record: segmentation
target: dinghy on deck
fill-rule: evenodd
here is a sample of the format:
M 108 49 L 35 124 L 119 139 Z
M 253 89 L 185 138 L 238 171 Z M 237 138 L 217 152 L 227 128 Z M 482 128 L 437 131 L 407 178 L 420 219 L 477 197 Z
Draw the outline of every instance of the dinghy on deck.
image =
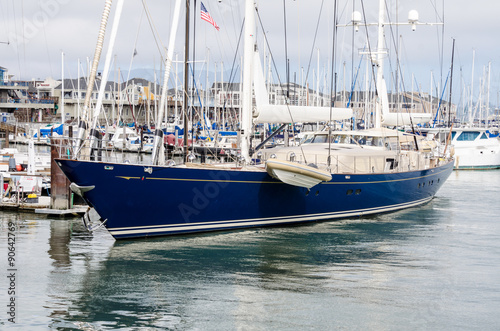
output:
M 309 189 L 321 182 L 325 182 L 330 181 L 332 177 L 330 173 L 307 165 L 283 160 L 273 159 L 269 159 L 266 163 L 266 170 L 270 176 L 290 185 L 302 187 Z

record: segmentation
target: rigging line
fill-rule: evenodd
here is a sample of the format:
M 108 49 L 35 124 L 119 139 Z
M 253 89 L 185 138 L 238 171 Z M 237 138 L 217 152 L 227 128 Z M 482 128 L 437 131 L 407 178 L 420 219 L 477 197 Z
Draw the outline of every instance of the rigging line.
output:
M 200 118 L 200 125 L 202 120 L 205 122 L 204 129 L 206 125 L 206 115 L 203 111 L 203 107 L 201 98 L 196 83 L 196 81 L 193 81 L 194 85 L 193 87 L 196 92 L 200 106 L 200 108 L 201 114 L 197 112 L 195 107 L 193 107 L 194 111 Z M 192 146 L 194 147 L 195 138 L 194 127 L 194 123 L 192 123 L 192 134 L 191 132 Z M 216 157 L 216 150 L 213 151 L 209 149 L 210 150 L 208 150 L 211 156 Z M 189 67 L 191 69 L 191 73 L 194 77 L 193 65 L 192 63 Z M 209 128 L 207 127 L 208 128 L 207 132 L 210 139 L 212 139 Z M 193 100 L 190 102 L 194 104 L 194 101 Z M 202 119 L 202 115 L 203 113 L 203 117 Z
M 275 71 L 278 72 L 276 63 L 273 56 L 267 36 L 263 27 L 263 24 L 260 15 L 259 11 L 255 8 L 260 25 L 261 29 L 262 29 L 265 42 L 268 48 L 269 54 L 271 58 Z M 289 107 L 290 103 L 288 99 L 288 96 L 285 96 L 285 104 L 287 107 L 288 113 L 289 113 L 292 125 L 295 123 Z M 303 150 L 302 146 L 299 145 L 302 154 L 304 158 L 304 161 L 307 165 L 307 162 L 305 154 Z M 277 75 L 277 79 L 279 84 L 279 86 L 283 86 L 279 75 Z
M 391 35 L 391 39 L 395 50 L 396 56 L 396 70 L 402 73 L 399 48 L 394 36 L 394 32 L 392 26 L 390 28 Z M 413 123 L 413 119 L 412 116 L 409 116 L 411 129 L 413 134 L 415 135 L 415 127 Z M 386 11 L 389 22 L 390 20 L 391 22 L 389 9 L 387 3 L 387 2 L 385 2 Z M 403 87 L 403 91 L 407 91 L 406 90 L 404 79 L 403 80 L 401 76 L 401 84 Z M 396 75 L 396 92 L 398 92 L 398 86 L 397 82 L 400 75 Z M 414 139 L 417 152 L 419 149 L 416 138 L 414 135 Z M 396 115 L 397 123 L 399 123 L 399 116 Z M 413 92 L 411 98 L 411 100 L 415 99 L 414 98 Z M 406 111 L 409 115 L 408 107 Z M 396 93 L 396 97 L 399 95 Z M 398 99 L 396 100 L 399 104 Z M 398 138 L 399 141 L 399 135 Z M 399 111 L 399 106 L 398 109 Z
M 354 52 L 355 54 L 354 46 L 355 40 L 354 42 L 355 31 L 356 30 L 352 29 L 351 38 L 351 80 L 351 85 L 354 85 Z M 355 1 L 353 1 L 352 4 L 352 11 L 354 14 L 355 10 Z
M 394 40 L 393 41 L 396 54 L 396 65 L 395 86 L 397 111 L 400 112 L 399 91 L 399 86 L 398 82 L 400 78 L 403 83 L 403 89 L 404 87 L 404 81 L 402 75 L 403 73 L 400 67 L 400 59 L 399 55 L 400 53 L 400 48 L 402 37 L 399 32 L 399 25 L 396 25 L 395 29 L 396 31 L 396 36 L 399 36 L 398 41 Z M 399 22 L 399 2 L 396 2 L 396 22 Z M 397 115 L 396 122 L 399 127 L 399 117 Z M 398 144 L 398 149 L 400 145 L 399 135 L 397 136 Z M 388 17 L 389 17 L 389 13 L 387 8 Z M 391 37 L 395 40 L 394 36 Z M 413 101 L 413 94 L 412 99 Z M 387 5 L 386 3 L 386 9 Z M 392 28 L 391 31 L 392 33 Z
M 244 29 L 244 23 L 245 19 L 243 19 L 242 25 L 240 30 L 240 34 L 238 39 L 237 46 L 236 50 L 234 54 L 233 61 L 230 74 L 229 81 L 230 84 L 234 82 L 235 77 L 235 65 L 238 53 L 239 48 L 241 43 L 241 40 Z M 227 101 L 225 97 L 222 109 L 224 111 L 226 107 L 226 103 Z M 237 117 L 236 116 L 236 114 L 234 110 L 233 109 L 233 116 Z
M 230 26 L 232 21 L 232 26 L 237 26 L 236 21 L 236 17 L 241 17 L 240 15 L 236 15 L 237 13 L 241 13 L 240 6 L 228 5 L 228 2 L 220 3 L 220 0 L 218 6 L 210 7 L 209 3 L 204 3 L 206 8 L 211 12 L 217 12 L 219 17 L 217 20 L 222 28 L 221 30 L 215 32 L 215 40 L 218 47 L 211 48 L 214 52 L 214 58 L 218 57 L 222 59 L 230 57 L 233 50 L 233 46 L 234 42 L 229 32 L 234 32 L 235 40 L 237 35 L 237 29 L 231 29 L 225 28 Z M 227 12 L 225 16 L 219 7 L 224 7 L 226 6 L 236 7 L 230 9 L 231 17 L 226 20 Z M 206 47 L 208 41 L 207 34 L 207 29 L 205 29 L 205 37 L 204 39 Z M 225 61 L 221 61 L 222 63 Z
M 336 83 L 334 89 L 334 79 L 336 47 L 335 48 L 336 42 L 337 31 L 338 19 L 338 4 L 337 0 L 334 0 L 334 23 L 332 39 L 332 49 L 331 72 L 330 96 L 333 97 L 333 101 L 330 101 L 329 125 L 329 129 L 328 140 L 329 143 L 328 150 L 327 167 L 330 172 L 331 162 L 331 129 L 332 115 L 333 109 L 336 99 L 337 94 L 336 93 Z
M 393 44 L 395 50 L 396 60 L 396 73 L 402 73 L 398 43 L 396 43 L 396 38 L 394 37 L 394 33 L 392 25 L 389 27 L 391 35 L 391 40 Z M 417 141 L 415 134 L 415 128 L 413 124 L 413 120 L 412 116 L 409 116 L 411 128 L 414 135 L 414 141 L 417 152 L 419 149 Z M 399 75 L 397 74 L 395 78 L 396 82 L 395 81 L 396 97 L 396 104 L 399 104 L 399 100 L 398 95 L 399 94 L 398 83 Z M 387 1 L 384 1 L 385 5 L 386 14 L 389 22 L 391 22 L 390 13 L 388 6 Z M 401 83 L 403 87 L 403 91 L 406 91 L 404 80 L 401 76 Z M 398 144 L 398 153 L 400 152 L 400 148 L 399 135 L 397 136 Z M 398 21 L 398 13 L 399 11 L 396 5 L 396 21 Z M 399 117 L 400 116 L 396 115 L 396 121 L 398 127 L 399 125 Z M 396 29 L 396 34 L 399 35 L 399 27 L 397 24 Z M 412 92 L 412 101 L 414 96 Z M 397 110 L 399 112 L 399 105 Z M 393 98 L 394 101 L 394 95 Z
M 427 112 L 424 102 L 424 98 L 421 93 L 418 82 L 415 76 L 414 79 L 414 80 L 416 84 L 417 88 L 418 95 L 420 99 L 420 103 L 424 111 L 424 113 L 428 113 Z M 432 99 L 430 99 L 431 107 L 432 110 Z
M 321 6 L 319 12 L 316 26 L 315 33 L 313 40 L 313 44 L 311 48 L 311 51 L 307 68 L 305 80 L 304 78 L 304 84 L 307 84 L 309 73 L 311 65 L 314 48 L 317 37 L 322 10 L 324 4 L 324 0 L 322 0 Z
M 131 112 L 134 124 L 135 129 L 137 130 L 137 125 L 133 109 L 131 100 L 130 99 L 130 94 L 127 87 L 128 87 L 128 81 L 127 81 L 125 89 L 126 93 L 127 100 L 128 102 L 129 108 Z M 125 125 L 125 121 L 123 121 L 124 127 Z M 122 75 L 122 80 L 123 78 L 123 73 Z M 124 116 L 123 119 L 124 120 L 125 120 Z
M 193 84 L 194 91 L 195 91 L 198 98 L 198 101 L 200 105 L 200 112 L 198 112 L 195 107 L 194 110 L 199 117 L 200 119 L 200 124 L 202 119 L 205 123 L 205 126 L 204 124 L 203 129 L 204 131 L 206 126 L 209 138 L 211 138 L 209 130 L 210 129 L 206 124 L 206 115 L 204 111 L 203 110 L 204 107 L 196 82 L 194 70 L 194 61 L 193 60 L 193 64 L 189 65 L 190 70 L 191 68 L 191 73 L 193 76 Z M 203 68 L 201 70 L 200 68 L 200 73 L 197 81 L 201 81 L 200 77 L 203 70 Z M 203 115 L 203 119 L 201 115 L 201 113 Z M 206 65 L 204 64 L 203 63 L 203 67 Z M 207 65 L 207 69 L 208 71 L 208 67 Z M 194 105 L 194 100 L 193 103 Z
M 440 17 L 438 12 L 436 4 L 436 0 L 434 0 L 434 2 L 431 0 L 428 1 L 431 3 L 431 4 L 437 17 L 439 18 L 439 21 L 444 22 L 444 15 L 443 13 L 443 17 Z M 444 5 L 444 0 L 443 3 Z M 444 14 L 444 11 L 443 12 Z
M 47 55 L 49 62 L 49 70 L 52 77 L 54 77 L 52 70 L 52 66 L 49 49 L 48 44 L 47 36 L 45 27 L 46 25 L 47 24 L 43 24 L 42 27 L 44 36 Z M 39 0 L 38 3 L 39 9 L 41 13 L 42 10 L 41 4 L 40 1 L 42 0 Z
M 402 74 L 403 70 L 402 72 L 400 57 L 400 53 L 398 45 L 398 43 L 396 43 L 396 38 L 395 38 L 393 29 L 392 24 L 389 28 L 391 33 L 391 40 L 393 44 L 395 50 L 396 60 L 396 71 L 400 73 L 400 74 L 396 76 L 395 80 L 396 80 L 395 84 L 396 90 L 396 96 L 398 93 L 398 88 L 399 84 L 398 83 L 399 75 L 403 75 Z M 390 16 L 389 8 L 388 7 L 387 2 L 385 2 L 386 8 L 386 12 L 388 19 L 389 23 L 391 21 Z M 403 87 L 403 91 L 406 91 L 405 83 L 403 77 L 401 77 L 401 83 Z M 398 25 L 397 24 L 396 29 L 398 29 Z M 397 117 L 397 120 L 399 120 L 399 117 Z M 398 31 L 396 34 L 399 35 Z
M 401 84 L 403 88 L 403 91 L 406 91 L 405 83 L 404 78 L 399 76 L 402 75 L 403 70 L 402 72 L 400 57 L 399 43 L 397 43 L 394 34 L 394 30 L 392 26 L 389 27 L 391 38 L 392 43 L 395 50 L 396 60 L 396 69 L 395 84 L 394 84 L 396 91 L 396 102 L 394 103 L 398 105 L 397 111 L 401 110 L 399 109 L 399 85 L 398 82 L 401 77 Z M 389 22 L 391 22 L 390 14 L 387 2 L 385 2 L 386 11 L 387 17 Z M 413 122 L 410 115 L 410 121 L 413 133 L 414 133 L 414 129 Z M 399 25 L 396 25 L 396 34 L 399 35 Z M 396 121 L 399 125 L 399 116 L 396 116 Z M 397 18 L 399 10 L 397 8 L 396 13 Z M 409 113 L 408 108 L 405 112 Z M 413 99 L 413 93 L 412 95 L 412 101 Z M 398 18 L 395 20 L 398 21 Z M 394 101 L 394 95 L 393 98 Z M 399 135 L 398 138 L 399 141 Z
M 220 9 L 220 7 L 225 7 L 228 2 L 222 3 L 219 0 L 219 5 L 211 7 L 209 3 L 205 2 L 204 5 L 208 9 L 210 13 L 217 12 L 218 15 L 212 15 L 212 17 L 218 16 L 217 20 L 220 24 L 221 29 L 215 33 L 218 48 L 214 49 L 217 50 L 220 58 L 224 58 L 223 53 L 225 53 L 228 48 L 232 48 L 233 44 L 228 32 L 235 32 L 235 38 L 236 36 L 236 31 L 225 27 L 229 27 L 230 23 L 227 23 L 226 18 L 229 15 L 224 15 Z M 231 20 L 228 19 L 228 21 L 232 21 L 232 26 L 237 26 L 235 17 L 240 17 L 240 15 L 235 16 L 236 11 L 237 12 L 241 13 L 240 6 L 236 6 L 236 8 L 231 8 L 230 12 L 231 14 Z M 223 38 L 222 36 L 229 41 L 226 43 L 222 43 L 227 47 L 222 47 L 221 41 Z M 209 29 L 205 29 L 205 36 L 207 31 L 213 29 L 211 26 Z M 205 37 L 205 46 L 208 39 Z M 196 17 L 199 14 L 195 14 Z
M 444 6 L 444 0 L 443 0 L 442 4 L 443 12 L 443 25 L 442 30 L 441 54 L 441 64 L 440 62 L 441 70 L 441 81 L 442 83 L 443 75 L 444 55 L 444 49 L 445 27 L 444 23 L 445 19 L 444 14 L 445 13 Z
M 353 82 L 352 82 L 349 96 L 347 106 L 347 108 L 349 108 L 351 103 L 352 97 L 354 93 L 354 91 L 356 87 L 357 79 L 360 71 L 360 67 L 362 62 L 363 57 L 360 57 L 359 64 L 357 67 L 356 73 L 355 74 L 353 78 Z M 366 47 L 366 45 L 363 50 L 363 52 Z
M 298 2 L 296 6 L 297 12 L 297 16 L 296 20 L 297 24 L 297 38 L 298 62 L 297 60 L 298 64 L 299 71 L 301 68 L 301 51 L 300 53 L 301 45 L 301 33 L 300 35 L 301 27 L 301 19 L 300 21 L 301 16 L 299 10 L 299 4 Z
M 453 37 L 452 54 L 451 59 L 451 63 L 450 86 L 449 98 L 448 115 L 448 125 L 451 126 L 450 124 L 451 120 L 451 115 L 452 107 L 451 109 L 452 103 L 451 99 L 452 97 L 452 83 L 453 73 L 454 55 L 455 44 L 455 40 Z
M 7 40 L 7 42 L 0 42 L 2 43 L 9 44 L 9 39 L 10 33 L 7 22 L 8 21 L 7 18 L 8 14 L 7 13 L 8 8 L 8 4 L 4 5 L 7 7 L 5 9 L 3 8 L 3 4 L 0 4 L 0 11 L 2 15 L 1 22 L 2 20 L 3 24 L 2 31 L 6 32 Z
M 134 43 L 134 47 L 131 59 L 130 60 L 129 68 L 127 74 L 127 78 L 125 88 L 125 90 L 127 90 L 129 82 L 132 64 L 135 56 L 136 54 L 136 50 L 139 34 L 140 28 L 142 21 L 144 13 L 144 11 L 142 11 L 139 23 L 139 27 L 137 31 L 136 38 Z M 134 122 L 134 126 L 137 131 L 137 125 L 133 111 L 132 107 L 132 115 Z M 129 102 L 129 106 L 131 107 L 130 100 Z M 129 98 L 128 92 L 127 94 L 127 98 Z
M 194 149 L 194 117 L 196 110 L 194 104 L 194 100 L 193 89 L 195 89 L 196 79 L 194 74 L 196 61 L 196 37 L 197 33 L 196 32 L 197 12 L 196 8 L 197 8 L 196 0 L 194 0 L 194 4 L 192 13 L 193 17 L 193 30 L 192 34 L 193 38 L 192 57 L 193 61 L 192 62 L 192 69 L 193 73 L 192 78 L 192 85 L 188 92 L 191 94 L 190 100 L 191 128 L 191 133 L 192 145 Z M 188 66 L 189 68 L 189 63 Z
M 288 63 L 287 46 L 287 34 L 286 15 L 286 5 L 285 0 L 283 0 L 283 15 L 284 29 L 284 33 L 285 61 L 286 70 L 287 88 L 287 98 L 289 98 L 289 67 Z
M 18 28 L 17 23 L 16 13 L 14 0 L 12 3 L 12 8 L 14 19 L 14 25 L 15 35 L 18 36 L 20 35 L 17 32 Z M 16 48 L 17 57 L 18 63 L 19 77 L 21 77 L 21 67 L 20 63 L 21 63 L 19 46 L 19 42 L 15 42 Z M 24 42 L 24 36 L 23 38 L 23 44 Z
M 150 27 L 151 31 L 152 31 L 156 46 L 157 46 L 162 62 L 165 62 L 165 59 L 164 59 L 162 50 L 165 50 L 166 48 L 163 43 L 160 37 L 160 35 L 153 21 L 145 0 L 142 0 L 142 2 L 144 10 L 141 14 L 141 22 L 142 20 L 142 15 L 145 11 Z M 137 44 L 137 39 L 136 42 Z
M 437 120 L 442 102 L 443 97 L 445 92 L 448 80 L 450 73 L 448 73 L 444 86 L 442 90 L 441 96 L 439 100 L 438 107 L 436 111 L 436 114 L 433 121 L 433 127 L 435 127 L 435 124 Z
M 343 6 L 341 10 L 338 10 L 339 13 L 337 14 L 338 18 L 337 21 L 337 25 L 340 21 L 340 17 L 344 17 L 345 12 L 346 14 L 348 3 L 348 1 L 346 1 Z M 340 55 L 335 57 L 341 62 L 342 56 Z M 343 48 L 341 48 L 338 53 L 343 54 Z M 345 40 L 345 31 L 344 29 L 343 37 Z M 335 64 L 338 66 L 339 64 L 340 63 Z M 343 43 L 339 41 L 341 44 Z M 339 38 L 338 38 L 339 40 L 341 39 Z
M 368 32 L 368 27 L 366 19 L 366 14 L 363 0 L 361 0 L 361 3 L 363 14 L 364 23 L 366 38 L 368 46 L 368 54 L 372 55 L 371 45 Z M 377 86 L 375 69 L 374 68 L 374 64 L 372 59 L 370 55 L 369 59 L 372 63 L 371 68 L 373 81 L 375 90 L 375 94 L 378 98 L 379 92 Z
M 24 12 L 24 0 L 21 0 L 21 8 L 22 22 L 23 30 L 22 28 L 23 44 L 23 56 L 24 66 L 26 69 L 26 48 L 25 35 L 25 31 Z

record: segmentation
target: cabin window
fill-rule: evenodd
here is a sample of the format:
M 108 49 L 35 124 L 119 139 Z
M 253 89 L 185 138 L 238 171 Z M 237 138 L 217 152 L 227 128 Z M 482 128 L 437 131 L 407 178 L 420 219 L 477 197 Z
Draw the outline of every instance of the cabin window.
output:
M 458 136 L 457 141 L 473 141 L 479 136 L 479 132 L 476 132 L 464 131 Z
M 353 190 L 352 189 L 348 189 L 350 190 L 347 190 L 346 194 L 348 195 L 352 195 L 353 194 Z
M 485 135 L 487 134 L 483 132 L 481 135 L 480 139 L 487 139 L 489 138 Z
M 342 135 L 338 137 L 338 142 L 341 143 L 347 144 L 350 143 L 350 137 L 345 135 Z
M 327 135 L 316 135 L 313 140 L 313 143 L 326 143 L 327 141 Z
M 311 143 L 314 137 L 315 136 L 308 136 L 308 138 L 307 136 L 303 142 L 304 143 Z
M 340 141 L 340 136 L 338 135 L 332 135 L 332 139 L 331 142 L 334 143 L 339 143 Z
M 370 145 L 375 146 L 383 146 L 383 139 L 382 139 L 378 137 L 373 137 L 372 144 Z
M 352 143 L 356 143 L 356 142 L 361 145 L 365 145 L 366 143 L 366 137 L 364 136 L 356 136 L 352 137 Z

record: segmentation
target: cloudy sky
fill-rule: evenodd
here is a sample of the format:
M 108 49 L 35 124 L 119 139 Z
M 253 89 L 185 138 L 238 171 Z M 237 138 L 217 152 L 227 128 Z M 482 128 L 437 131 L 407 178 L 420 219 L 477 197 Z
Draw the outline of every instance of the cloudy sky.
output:
M 441 93 L 450 70 L 453 38 L 455 42 L 453 86 L 455 102 L 461 95 L 464 99 L 472 88 L 475 98 L 486 93 L 488 66 L 491 62 L 490 86 L 490 103 L 499 105 L 500 59 L 500 1 L 492 0 L 385 0 L 391 22 L 406 22 L 409 10 L 418 10 L 420 22 L 444 22 L 444 26 L 430 26 L 418 25 L 415 32 L 408 25 L 392 26 L 386 30 L 386 39 L 391 61 L 386 61 L 386 77 L 389 82 L 399 66 L 403 77 L 400 87 L 428 92 L 432 84 L 434 94 Z M 362 27 L 355 33 L 352 27 L 340 27 L 334 37 L 334 0 L 262 0 L 258 2 L 262 29 L 258 21 L 259 49 L 269 52 L 262 37 L 265 32 L 280 80 L 285 81 L 286 53 L 290 64 L 290 80 L 299 83 L 307 81 L 311 87 L 318 83 L 318 62 L 320 89 L 329 89 L 332 66 L 332 43 L 336 39 L 334 68 L 341 86 L 350 86 L 355 76 L 357 86 L 364 88 L 366 62 L 360 51 L 376 48 L 376 29 Z M 15 79 L 61 78 L 61 53 L 64 52 L 64 74 L 66 78 L 77 78 L 79 60 L 81 73 L 87 69 L 87 62 L 92 60 L 105 0 L 0 0 L 0 66 L 7 68 Z M 126 74 L 131 68 L 133 75 L 152 75 L 154 68 L 158 69 L 168 43 L 175 0 L 125 0 L 115 51 L 116 63 L 112 64 Z M 191 22 L 191 32 L 196 30 L 194 43 L 196 66 L 200 82 L 204 85 L 208 58 L 209 80 L 215 79 L 215 66 L 220 80 L 220 67 L 224 67 L 224 80 L 228 80 L 235 59 L 235 81 L 239 80 L 241 53 L 236 53 L 243 19 L 244 5 L 242 0 L 203 0 L 204 4 L 220 28 L 220 32 L 200 18 L 198 0 Z M 356 1 L 338 0 L 338 24 L 348 23 L 354 10 L 359 11 L 367 23 L 377 22 L 379 2 L 374 0 Z M 184 22 L 178 30 L 175 53 L 180 61 L 183 57 Z M 109 37 L 117 1 L 115 0 L 107 29 Z M 472 67 L 473 52 L 475 52 L 474 77 Z M 107 50 L 105 46 L 101 60 L 101 67 Z M 395 61 L 396 50 L 399 55 L 400 65 Z M 182 23 L 185 15 L 183 2 Z

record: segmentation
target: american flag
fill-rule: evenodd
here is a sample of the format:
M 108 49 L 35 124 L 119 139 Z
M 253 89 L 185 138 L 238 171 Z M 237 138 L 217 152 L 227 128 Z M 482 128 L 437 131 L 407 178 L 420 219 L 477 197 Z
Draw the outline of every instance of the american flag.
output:
M 220 28 L 219 27 L 215 22 L 208 12 L 203 3 L 201 1 L 201 19 L 202 19 L 210 23 L 211 24 L 219 31 Z

